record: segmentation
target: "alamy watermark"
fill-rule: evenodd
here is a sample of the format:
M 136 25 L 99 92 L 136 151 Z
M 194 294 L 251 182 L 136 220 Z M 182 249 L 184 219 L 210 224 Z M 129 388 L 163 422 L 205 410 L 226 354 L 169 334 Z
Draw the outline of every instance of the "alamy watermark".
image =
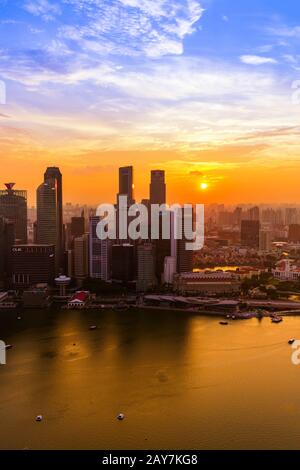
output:
M 6 365 L 6 345 L 4 341 L 0 340 L 0 365 Z
M 194 205 L 188 204 L 182 206 L 179 204 L 173 204 L 172 206 L 155 204 L 148 205 L 140 204 L 133 204 L 129 205 L 127 196 L 119 196 L 118 205 L 108 204 L 102 204 L 98 206 L 96 214 L 100 219 L 96 229 L 97 237 L 101 240 L 130 240 L 135 241 L 140 239 L 145 240 L 184 240 L 186 250 L 191 251 L 201 250 L 204 245 L 204 204 L 198 204 Z
M 4 81 L 0 80 L 0 105 L 5 105 L 6 103 L 6 85 Z

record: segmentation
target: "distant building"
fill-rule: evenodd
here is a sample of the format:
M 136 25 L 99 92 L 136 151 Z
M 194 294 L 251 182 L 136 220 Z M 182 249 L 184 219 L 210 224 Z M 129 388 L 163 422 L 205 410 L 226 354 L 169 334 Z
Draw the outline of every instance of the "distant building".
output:
M 11 266 L 10 258 L 11 256 L 11 249 L 15 242 L 15 226 L 12 222 L 8 222 L 6 218 L 0 217 L 0 288 L 3 288 L 8 281 L 10 276 Z
M 93 278 L 100 279 L 104 281 L 109 281 L 111 278 L 111 274 L 112 268 L 111 264 L 112 250 L 112 241 L 108 239 L 104 240 L 99 239 L 96 232 L 97 226 L 100 220 L 100 217 L 95 216 L 90 218 L 90 245 L 89 249 L 90 251 L 89 257 L 90 269 L 90 277 Z
M 241 245 L 245 247 L 256 249 L 260 248 L 259 247 L 259 242 L 260 222 L 257 220 L 242 220 L 241 225 Z
M 15 288 L 27 288 L 41 283 L 52 284 L 55 276 L 55 249 L 54 245 L 14 245 L 11 249 L 11 259 L 12 283 Z
M 153 204 L 166 204 L 166 189 L 165 176 L 165 172 L 161 170 L 153 170 L 151 172 L 150 195 L 150 203 Z
M 198 273 L 192 273 L 176 274 L 174 277 L 174 290 L 184 295 L 207 294 L 222 294 L 235 293 L 239 292 L 241 284 L 237 275 L 233 273 L 215 272 L 202 272 Z
M 176 274 L 177 266 L 177 261 L 175 257 L 172 257 L 168 256 L 170 257 L 165 257 L 164 264 L 164 273 L 163 280 L 165 284 L 167 284 L 172 285 L 174 280 L 174 275 Z
M 267 252 L 271 251 L 272 247 L 272 233 L 268 230 L 260 230 L 259 235 L 259 250 L 262 252 Z
M 288 238 L 289 242 L 294 243 L 300 243 L 300 224 L 290 224 L 289 227 Z
M 128 244 L 122 245 L 112 245 L 112 278 L 113 280 L 125 283 L 134 281 L 135 275 L 135 246 Z
M 127 167 L 123 167 L 119 168 L 119 195 L 126 196 L 128 197 L 128 202 L 131 206 L 134 200 L 134 188 L 133 173 L 133 169 L 132 165 Z
M 85 234 L 82 236 L 74 239 L 74 264 L 73 268 L 74 272 L 74 276 L 80 285 L 84 279 L 86 279 L 89 275 L 89 234 Z
M 289 259 L 285 259 L 278 262 L 275 269 L 272 270 L 272 275 L 273 273 L 274 278 L 283 281 L 298 281 L 300 278 L 300 267 L 294 264 L 293 260 Z
M 71 220 L 71 237 L 76 238 L 82 236 L 85 232 L 85 218 L 83 212 L 82 215 L 79 217 L 72 217 Z
M 150 243 L 143 243 L 138 246 L 137 251 L 138 265 L 137 288 L 137 292 L 146 292 L 150 290 L 154 287 L 156 283 L 155 270 L 155 248 L 154 244 Z
M 14 189 L 14 183 L 6 183 L 6 190 L 0 190 L 0 217 L 4 217 L 6 219 L 10 222 L 14 224 L 15 228 L 15 233 L 16 243 L 25 244 L 27 243 L 27 191 Z

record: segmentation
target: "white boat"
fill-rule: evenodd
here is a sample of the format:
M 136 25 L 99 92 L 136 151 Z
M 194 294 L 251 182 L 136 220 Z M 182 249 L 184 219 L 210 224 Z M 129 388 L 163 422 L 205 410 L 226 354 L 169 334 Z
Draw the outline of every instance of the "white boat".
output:
M 125 415 L 122 413 L 120 413 L 117 417 L 118 420 L 121 421 L 125 419 Z
M 43 420 L 43 416 L 42 415 L 38 415 L 36 418 L 36 422 L 41 422 Z

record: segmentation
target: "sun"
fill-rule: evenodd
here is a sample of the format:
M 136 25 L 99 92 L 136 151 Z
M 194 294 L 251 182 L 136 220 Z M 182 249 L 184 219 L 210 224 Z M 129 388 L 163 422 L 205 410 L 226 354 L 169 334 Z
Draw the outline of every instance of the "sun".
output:
M 202 182 L 200 185 L 201 190 L 203 190 L 204 191 L 208 189 L 208 184 L 206 182 Z

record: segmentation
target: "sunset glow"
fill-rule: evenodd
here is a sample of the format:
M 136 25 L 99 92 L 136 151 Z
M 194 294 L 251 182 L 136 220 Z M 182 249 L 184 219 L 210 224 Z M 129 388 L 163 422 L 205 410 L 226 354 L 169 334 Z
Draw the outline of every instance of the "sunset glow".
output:
M 35 203 L 35 190 L 40 181 L 40 175 L 46 165 L 59 165 L 64 175 L 65 200 L 98 204 L 105 199 L 113 200 L 117 185 L 116 170 L 120 165 L 134 164 L 135 168 L 136 196 L 143 197 L 149 185 L 149 171 L 154 168 L 166 169 L 169 202 L 188 200 L 196 202 L 199 196 L 197 181 L 203 175 L 210 180 L 208 202 L 293 201 L 300 197 L 297 173 L 300 169 L 299 118 L 300 107 L 297 103 L 297 80 L 299 76 L 299 38 L 292 0 L 275 4 L 267 0 L 248 0 L 244 2 L 197 0 L 176 0 L 170 10 L 168 1 L 82 0 L 57 1 L 24 0 L 17 2 L 1 2 L 0 38 L 3 52 L 0 59 L 0 78 L 6 85 L 6 104 L 0 104 L 0 120 L 1 158 L 6 160 L 2 172 L 2 181 L 16 180 L 17 186 L 29 189 L 29 203 Z M 253 179 L 257 188 L 253 192 Z

